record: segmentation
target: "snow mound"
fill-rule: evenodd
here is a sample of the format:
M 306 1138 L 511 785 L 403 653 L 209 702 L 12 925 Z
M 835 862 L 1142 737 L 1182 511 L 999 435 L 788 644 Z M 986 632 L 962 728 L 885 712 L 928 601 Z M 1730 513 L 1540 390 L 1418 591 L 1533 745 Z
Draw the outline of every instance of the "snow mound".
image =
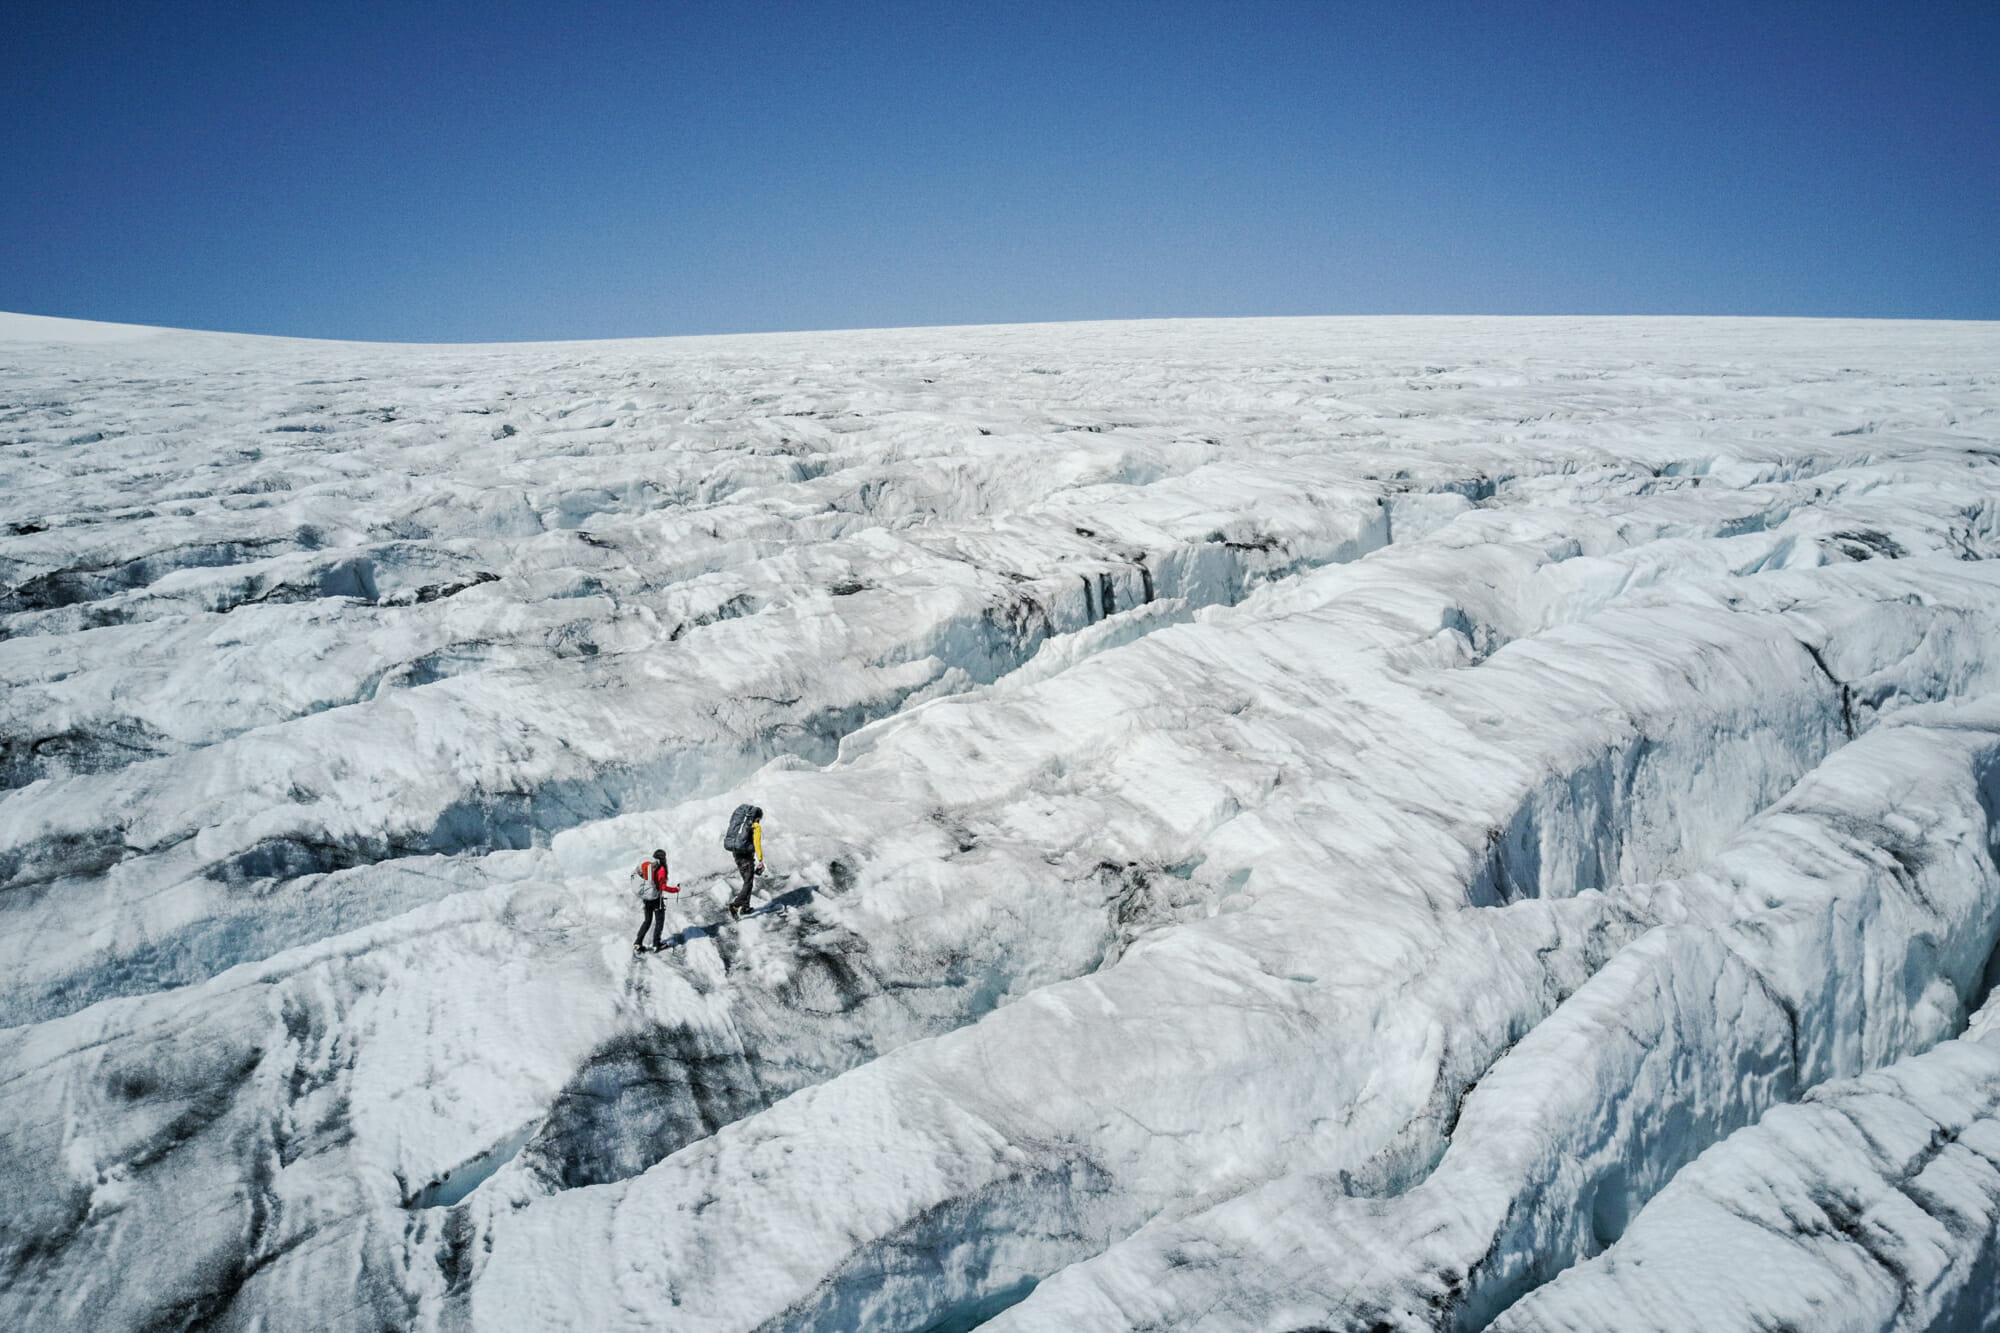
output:
M 1990 326 L 1727 320 L 1278 320 L 958 329 L 494 347 L 387 347 L 170 333 L 103 341 L 7 316 L 0 384 L 0 1171 L 16 1204 L 0 1230 L 0 1317 L 9 1327 L 1475 1328 L 1773 1327 L 1964 1327 L 1994 1305 L 1994 960 L 2000 917 L 2000 331 Z M 764 911 L 729 924 L 722 822 L 743 799 L 767 810 Z M 634 958 L 628 869 L 656 845 L 673 860 L 672 948 Z
M 172 331 L 151 326 L 123 324 L 4 312 L 0 312 L 0 342 L 79 344 L 94 344 L 127 342 Z

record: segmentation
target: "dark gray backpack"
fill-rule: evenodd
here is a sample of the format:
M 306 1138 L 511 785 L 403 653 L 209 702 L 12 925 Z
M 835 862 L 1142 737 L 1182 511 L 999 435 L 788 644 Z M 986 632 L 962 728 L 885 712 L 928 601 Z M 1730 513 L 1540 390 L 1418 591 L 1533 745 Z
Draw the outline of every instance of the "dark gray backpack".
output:
M 746 854 L 753 851 L 752 826 L 760 821 L 763 813 L 761 808 L 748 804 L 738 805 L 732 814 L 723 842 L 725 850 L 738 854 Z

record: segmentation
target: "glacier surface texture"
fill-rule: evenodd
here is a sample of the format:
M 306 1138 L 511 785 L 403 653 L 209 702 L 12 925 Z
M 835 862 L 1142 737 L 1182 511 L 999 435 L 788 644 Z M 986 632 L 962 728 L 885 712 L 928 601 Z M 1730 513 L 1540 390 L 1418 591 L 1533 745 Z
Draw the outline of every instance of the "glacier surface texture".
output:
M 1686 1330 L 2000 1329 L 2000 613 L 2000 325 L 1771 320 L 1270 320 L 1005 327 L 472 347 L 349 345 L 3 318 L 0 343 L 0 1328 L 27 1330 Z M 730 923 L 723 823 L 746 800 L 766 810 L 757 913 Z M 635 956 L 634 864 L 669 851 L 668 948 Z

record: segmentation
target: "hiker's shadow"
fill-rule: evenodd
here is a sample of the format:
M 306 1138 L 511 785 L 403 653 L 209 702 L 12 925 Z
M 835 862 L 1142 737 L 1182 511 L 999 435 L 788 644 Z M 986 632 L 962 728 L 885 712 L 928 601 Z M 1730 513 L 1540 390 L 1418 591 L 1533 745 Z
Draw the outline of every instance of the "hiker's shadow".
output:
M 818 885 L 801 885 L 766 901 L 739 918 L 733 919 L 724 915 L 704 923 L 690 923 L 664 944 L 662 948 L 673 949 L 684 945 L 694 938 L 711 938 L 733 925 L 762 916 L 780 914 L 811 902 L 818 891 Z

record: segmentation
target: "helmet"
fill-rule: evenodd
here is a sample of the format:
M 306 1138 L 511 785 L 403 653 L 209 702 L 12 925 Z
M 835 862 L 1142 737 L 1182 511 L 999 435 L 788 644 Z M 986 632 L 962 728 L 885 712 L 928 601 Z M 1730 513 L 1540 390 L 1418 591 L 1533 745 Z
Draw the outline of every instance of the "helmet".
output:
M 664 862 L 668 859 L 664 849 L 656 849 L 653 853 L 653 859 L 657 861 Z

